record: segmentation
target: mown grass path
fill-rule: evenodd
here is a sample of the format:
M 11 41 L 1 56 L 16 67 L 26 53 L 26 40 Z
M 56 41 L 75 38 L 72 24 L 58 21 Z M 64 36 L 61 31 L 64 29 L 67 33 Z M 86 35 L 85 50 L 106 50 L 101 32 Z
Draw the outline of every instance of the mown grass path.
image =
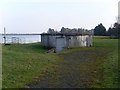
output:
M 56 65 L 54 73 L 47 72 L 45 77 L 41 80 L 38 82 L 31 85 L 30 86 L 30 87 L 41 88 L 73 88 L 87 88 L 92 86 L 94 84 L 92 83 L 99 84 L 103 81 L 103 69 L 101 64 L 103 63 L 103 60 L 108 53 L 110 51 L 105 49 L 102 50 L 90 48 L 82 48 L 84 49 L 76 52 L 74 52 L 63 54 L 59 54 L 60 57 L 63 57 L 63 60 Z

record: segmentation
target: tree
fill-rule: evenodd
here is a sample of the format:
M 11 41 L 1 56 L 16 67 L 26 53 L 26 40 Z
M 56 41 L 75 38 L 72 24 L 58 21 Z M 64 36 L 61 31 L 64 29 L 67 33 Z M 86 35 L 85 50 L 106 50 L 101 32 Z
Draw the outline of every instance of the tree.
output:
M 112 32 L 113 34 L 113 29 L 110 27 L 106 33 L 107 36 L 111 36 Z
M 47 32 L 48 33 L 55 33 L 54 29 L 49 28 Z
M 107 32 L 107 35 L 112 36 L 114 36 L 119 37 L 120 35 L 120 24 L 116 23 L 114 23 L 113 27 L 109 28 Z
M 105 36 L 106 34 L 106 29 L 102 24 L 101 22 L 99 25 L 94 28 L 94 35 L 99 36 Z

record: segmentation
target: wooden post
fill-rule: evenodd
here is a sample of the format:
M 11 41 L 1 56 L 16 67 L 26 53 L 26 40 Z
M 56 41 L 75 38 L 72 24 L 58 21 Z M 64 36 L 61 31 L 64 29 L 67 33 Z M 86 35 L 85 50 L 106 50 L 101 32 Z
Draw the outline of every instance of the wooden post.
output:
M 4 26 L 4 44 L 6 44 L 6 31 Z

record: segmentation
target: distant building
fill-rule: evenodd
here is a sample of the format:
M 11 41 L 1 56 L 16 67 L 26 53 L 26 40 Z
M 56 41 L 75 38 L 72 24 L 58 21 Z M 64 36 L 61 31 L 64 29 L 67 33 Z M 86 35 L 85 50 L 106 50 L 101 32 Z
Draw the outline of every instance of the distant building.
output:
M 50 29 L 49 28 L 48 33 L 42 33 L 41 36 L 41 42 L 43 46 L 48 47 L 55 48 L 55 52 L 58 52 L 64 49 L 64 48 L 68 48 L 81 47 L 87 47 L 92 46 L 93 40 L 92 41 L 93 32 L 91 31 L 79 29 L 74 29 L 62 28 L 60 32 L 56 32 Z M 51 31 L 53 32 L 50 32 Z

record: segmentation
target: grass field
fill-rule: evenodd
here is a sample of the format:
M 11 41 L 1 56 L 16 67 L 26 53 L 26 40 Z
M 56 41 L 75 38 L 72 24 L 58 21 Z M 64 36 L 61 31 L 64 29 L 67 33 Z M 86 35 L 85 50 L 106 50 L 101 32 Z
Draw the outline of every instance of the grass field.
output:
M 48 68 L 56 62 L 57 62 L 58 58 L 55 54 L 48 54 L 46 53 L 47 49 L 46 49 L 39 45 L 41 44 L 39 43 L 35 44 L 19 45 L 13 45 L 3 46 L 2 58 L 3 74 L 3 88 L 9 88 L 13 87 L 15 88 L 20 87 L 24 87 L 26 83 L 30 83 L 30 82 L 34 81 L 34 79 L 38 78 L 38 76 L 40 77 L 46 68 Z
M 3 88 L 12 88 L 25 87 L 26 85 L 36 81 L 37 80 L 47 75 L 52 75 L 50 74 L 54 75 L 53 73 L 55 69 L 62 73 L 65 73 L 66 71 L 65 70 L 63 71 L 64 68 L 70 72 L 71 72 L 69 68 L 67 68 L 66 64 L 64 66 L 60 63 L 65 63 L 69 64 L 71 65 L 69 60 L 69 63 L 62 58 L 65 58 L 71 60 L 72 66 L 75 66 L 76 68 L 80 68 L 81 72 L 86 72 L 84 75 L 87 73 L 91 73 L 86 69 L 88 68 L 93 72 L 98 72 L 90 75 L 93 79 L 93 81 L 89 83 L 88 87 L 97 87 L 102 88 L 100 87 L 107 88 L 116 88 L 118 87 L 120 83 L 118 83 L 119 76 L 118 71 L 118 40 L 116 39 L 110 39 L 107 37 L 94 37 L 94 40 L 93 47 L 85 48 L 77 48 L 73 49 L 65 50 L 59 54 L 51 53 L 46 53 L 47 49 L 41 46 L 40 43 L 31 44 L 21 45 L 7 45 L 2 47 L 2 56 L 3 76 Z M 93 61 L 89 62 L 85 62 L 78 65 L 80 66 L 76 66 L 76 62 L 75 65 L 72 60 L 75 59 L 76 59 L 76 61 L 81 58 L 79 55 L 82 55 L 83 54 L 82 60 L 83 59 L 89 59 Z M 53 79 L 57 78 L 58 77 L 56 73 L 54 78 L 53 76 Z M 74 70 L 78 70 L 73 68 L 72 68 Z M 54 80 L 51 80 L 52 83 Z M 56 82 L 59 84 L 59 81 Z M 69 57 L 70 55 L 70 58 L 66 58 Z M 86 56 L 83 55 L 87 54 L 86 55 Z M 64 76 L 68 74 L 66 73 L 66 74 Z M 100 82 L 97 81 L 100 80 Z M 74 73 L 73 71 L 72 74 Z M 102 74 L 101 72 L 102 70 Z
M 118 87 L 120 88 L 119 84 L 120 86 L 119 77 L 120 79 L 119 75 L 118 70 L 119 72 L 118 63 L 118 39 L 108 39 L 110 38 L 105 39 L 101 39 L 101 37 L 99 38 L 94 38 L 94 45 L 95 47 L 100 49 L 103 48 L 110 49 L 110 51 L 104 60 L 104 63 L 102 64 L 104 72 L 103 71 L 104 79 L 101 85 L 103 86 L 101 87 L 112 88 L 118 88 Z M 99 84 L 98 87 L 100 87 Z

